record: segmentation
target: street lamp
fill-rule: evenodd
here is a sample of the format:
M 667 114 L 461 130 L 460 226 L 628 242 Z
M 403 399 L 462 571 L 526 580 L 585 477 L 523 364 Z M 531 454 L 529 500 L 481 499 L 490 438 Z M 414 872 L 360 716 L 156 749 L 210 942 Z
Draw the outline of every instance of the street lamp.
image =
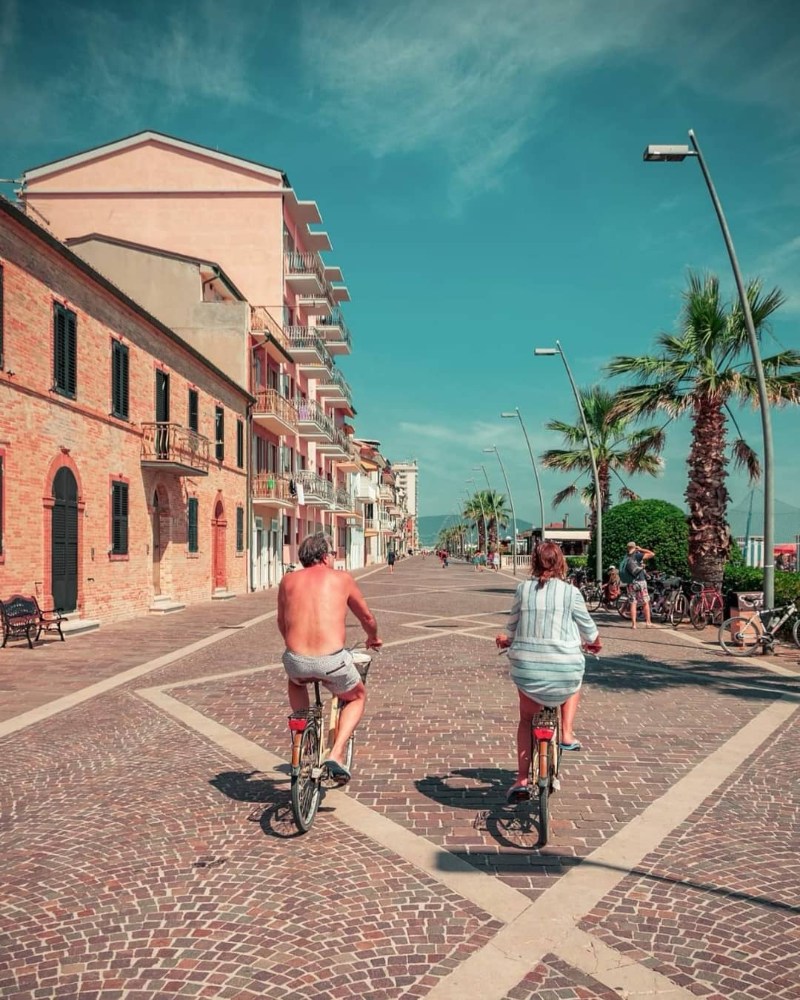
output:
M 521 427 L 525 438 L 529 453 L 536 484 L 540 506 L 541 530 L 541 540 L 545 541 L 545 517 L 543 495 L 537 467 L 534 458 L 529 438 L 519 410 L 516 406 L 513 412 L 501 412 L 500 417 L 506 419 L 511 419 L 518 418 Z
M 576 385 L 568 362 L 559 341 L 555 340 L 555 348 L 534 348 L 534 356 L 549 356 L 559 354 L 565 367 L 578 407 L 583 426 L 590 458 L 595 488 L 596 538 L 596 583 L 602 583 L 603 575 L 602 542 L 602 497 L 594 449 L 581 397 Z
M 751 310 L 729 229 L 709 171 L 693 130 L 688 130 L 691 146 L 647 145 L 642 159 L 650 161 L 680 162 L 687 157 L 696 157 L 699 163 L 719 222 L 732 267 L 747 331 L 757 385 L 762 427 L 764 461 L 764 607 L 774 606 L 774 485 L 773 441 L 769 403 L 763 367 Z
M 489 448 L 483 448 L 484 453 L 494 453 L 498 459 L 508 494 L 511 508 L 513 525 L 512 556 L 512 572 L 516 576 L 516 565 L 517 527 L 514 503 L 509 483 L 503 463 L 496 445 Z M 497 517 L 497 512 L 495 509 L 495 514 L 498 526 L 498 537 L 499 535 L 499 520 Z M 499 557 L 499 536 L 498 538 L 498 559 Z

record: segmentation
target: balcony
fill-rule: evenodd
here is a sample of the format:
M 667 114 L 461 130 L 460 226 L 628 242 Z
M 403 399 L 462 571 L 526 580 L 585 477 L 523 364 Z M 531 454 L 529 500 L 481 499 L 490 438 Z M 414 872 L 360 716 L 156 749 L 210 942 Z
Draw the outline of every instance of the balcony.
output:
M 321 506 L 330 507 L 335 501 L 335 495 L 334 488 L 331 482 L 307 470 L 296 472 L 294 479 L 298 492 L 298 501 L 307 506 Z
M 375 519 L 365 519 L 364 526 L 364 530 L 366 535 L 377 535 L 379 528 L 379 522 Z
M 317 378 L 323 377 L 333 371 L 333 360 L 323 340 L 317 335 L 315 331 L 305 326 L 291 326 L 286 328 L 286 336 L 291 354 L 299 369 Z
M 355 509 L 355 501 L 351 492 L 346 487 L 340 486 L 335 487 L 335 503 L 337 508 L 341 511 L 352 513 Z
M 284 253 L 284 271 L 285 283 L 300 297 L 312 297 L 324 294 L 327 286 L 324 270 L 316 253 L 310 252 L 291 251 Z
M 379 488 L 379 498 L 387 503 L 394 503 L 395 499 L 394 489 L 388 485 L 382 483 Z
M 179 475 L 204 476 L 208 475 L 210 460 L 210 442 L 208 438 L 180 425 L 166 422 L 142 423 L 141 467 L 146 468 L 156 468 Z
M 302 292 L 297 294 L 297 304 L 304 311 L 306 315 L 322 318 L 329 317 L 335 309 L 335 304 L 331 296 L 329 289 L 325 286 L 322 291 L 313 293 L 309 292 Z M 319 320 L 313 324 L 318 325 Z
M 329 421 L 330 426 L 328 435 L 325 440 L 317 442 L 317 452 L 325 455 L 336 460 L 349 457 L 350 453 L 350 443 L 348 437 L 340 429 L 336 427 Z
M 346 404 L 348 408 L 352 409 L 352 393 L 349 385 L 340 371 L 334 367 L 327 375 L 327 379 L 320 382 L 317 387 L 317 396 L 324 397 L 331 405 Z
M 293 508 L 297 502 L 296 495 L 292 494 L 289 477 L 269 472 L 259 472 L 253 477 L 252 486 L 252 499 L 254 506 L 266 506 L 274 508 L 287 509 Z
M 318 443 L 328 441 L 334 428 L 333 423 L 316 402 L 298 397 L 294 401 L 298 416 L 298 422 L 299 432 L 301 437 Z
M 377 498 L 377 488 L 373 482 L 363 475 L 356 476 L 354 487 L 354 493 L 357 500 L 366 503 L 374 503 Z
M 265 306 L 252 306 L 251 311 L 251 317 L 250 326 L 251 334 L 257 335 L 262 334 L 265 338 L 265 348 L 269 354 L 279 361 L 288 360 L 293 361 L 286 336 L 281 325 L 270 313 Z
M 359 456 L 358 452 L 352 442 L 348 438 L 347 453 L 337 464 L 340 470 L 350 472 L 357 472 L 361 467 Z
M 298 427 L 298 417 L 296 408 L 291 401 L 282 396 L 274 389 L 260 389 L 255 392 L 256 401 L 253 408 L 253 419 L 255 423 L 278 436 L 296 434 Z
M 314 325 L 319 335 L 323 338 L 330 353 L 334 355 L 351 353 L 351 335 L 342 316 L 341 310 L 337 307 L 333 309 L 329 315 L 319 317 Z

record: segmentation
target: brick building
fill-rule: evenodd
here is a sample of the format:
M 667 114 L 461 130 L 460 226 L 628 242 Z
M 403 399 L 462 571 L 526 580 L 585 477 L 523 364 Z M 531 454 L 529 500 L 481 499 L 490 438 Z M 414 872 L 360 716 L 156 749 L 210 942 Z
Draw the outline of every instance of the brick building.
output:
M 248 583 L 246 551 L 246 426 L 251 396 L 242 386 L 16 207 L 0 198 L 0 594 L 36 594 L 42 605 L 63 607 L 73 620 L 108 621 L 246 591 Z

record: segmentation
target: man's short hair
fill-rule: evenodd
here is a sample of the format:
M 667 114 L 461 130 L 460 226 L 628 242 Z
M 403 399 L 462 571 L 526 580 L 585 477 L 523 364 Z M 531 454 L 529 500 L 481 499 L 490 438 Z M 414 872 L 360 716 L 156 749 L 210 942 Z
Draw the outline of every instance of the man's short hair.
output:
M 632 541 L 628 543 L 627 544 L 627 551 L 634 551 L 637 547 L 636 543 Z
M 329 554 L 334 554 L 335 550 L 332 537 L 324 532 L 318 532 L 306 537 L 302 542 L 298 551 L 298 557 L 303 567 L 308 567 L 322 562 L 325 556 Z

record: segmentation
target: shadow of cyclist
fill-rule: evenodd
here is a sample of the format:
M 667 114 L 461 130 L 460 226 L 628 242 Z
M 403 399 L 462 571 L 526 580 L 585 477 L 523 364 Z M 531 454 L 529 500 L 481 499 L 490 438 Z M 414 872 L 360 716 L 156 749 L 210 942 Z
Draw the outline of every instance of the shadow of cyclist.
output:
M 277 780 L 266 777 L 261 771 L 222 771 L 209 780 L 209 784 L 232 800 L 253 803 L 253 808 L 247 817 L 249 821 L 258 823 L 265 835 L 283 839 L 289 839 L 301 834 L 294 821 L 291 805 L 289 784 L 285 777 Z M 288 772 L 289 765 L 280 765 L 276 770 Z M 324 807 L 321 803 L 320 812 L 324 811 Z

